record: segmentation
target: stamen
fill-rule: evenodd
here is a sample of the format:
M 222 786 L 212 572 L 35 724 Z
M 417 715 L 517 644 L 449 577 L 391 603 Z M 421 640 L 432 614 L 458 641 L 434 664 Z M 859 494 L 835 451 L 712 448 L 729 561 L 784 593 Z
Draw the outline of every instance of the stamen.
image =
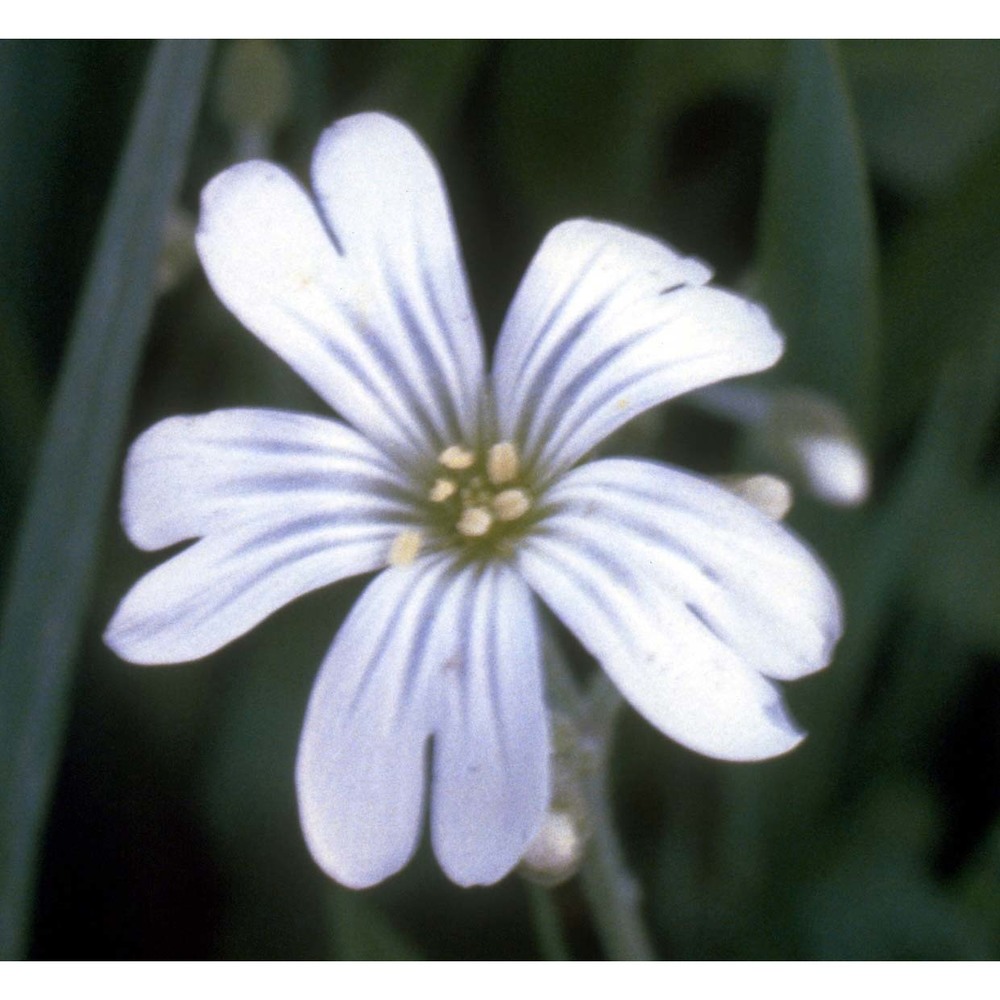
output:
M 509 530 L 498 526 L 523 518 L 532 507 L 532 494 L 521 486 L 522 468 L 517 446 L 512 441 L 499 441 L 478 452 L 459 443 L 448 446 L 438 454 L 439 475 L 432 478 L 426 495 L 430 503 L 443 505 L 440 513 L 433 516 L 432 520 L 442 522 L 441 527 L 467 539 L 478 539 L 497 534 L 497 544 L 505 544 L 505 537 Z
M 489 511 L 483 507 L 467 507 L 462 513 L 456 525 L 456 530 L 461 534 L 467 537 L 481 537 L 488 532 L 493 523 L 493 518 Z
M 475 463 L 475 452 L 458 445 L 451 445 L 443 450 L 438 457 L 439 463 L 449 469 L 457 471 L 470 468 Z
M 423 536 L 419 531 L 411 530 L 403 530 L 393 541 L 390 548 L 388 561 L 391 566 L 407 566 L 413 563 L 423 544 Z
M 435 503 L 440 503 L 445 501 L 454 495 L 457 489 L 457 485 L 454 481 L 442 478 L 438 478 L 430 489 L 428 496 L 430 500 Z
M 502 521 L 513 521 L 523 516 L 530 508 L 530 501 L 528 496 L 522 489 L 509 489 L 500 492 L 493 498 L 492 505 L 496 516 Z
M 494 444 L 490 447 L 487 458 L 487 472 L 490 482 L 495 485 L 499 485 L 510 482 L 517 478 L 520 470 L 519 456 L 515 445 L 507 441 Z

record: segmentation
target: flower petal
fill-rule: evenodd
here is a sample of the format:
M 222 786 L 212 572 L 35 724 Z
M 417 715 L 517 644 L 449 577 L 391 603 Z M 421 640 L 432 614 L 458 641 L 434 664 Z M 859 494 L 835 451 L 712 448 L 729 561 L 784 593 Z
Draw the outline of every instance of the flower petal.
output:
M 327 419 L 260 410 L 229 410 L 191 418 L 172 418 L 154 426 L 133 444 L 126 465 L 122 520 L 131 539 L 143 548 L 157 548 L 200 535 L 208 536 L 147 574 L 127 593 L 106 631 L 105 640 L 122 658 L 144 664 L 183 662 L 209 654 L 241 635 L 289 601 L 320 586 L 385 565 L 392 540 L 411 520 L 410 508 L 398 491 L 404 481 L 397 471 L 352 430 Z
M 431 557 L 409 567 L 386 570 L 369 586 L 345 622 L 322 668 L 310 700 L 299 753 L 297 775 L 301 820 L 310 849 L 320 866 L 340 882 L 356 888 L 375 884 L 401 868 L 413 853 L 420 830 L 426 740 L 436 730 L 432 827 L 435 847 L 446 873 L 463 884 L 495 881 L 513 867 L 541 819 L 547 797 L 548 744 L 541 695 L 540 666 L 531 597 L 508 570 L 453 569 L 446 558 Z M 526 614 L 526 635 L 501 648 L 498 631 L 508 611 Z
M 300 816 L 305 838 L 317 863 L 333 878 L 357 889 L 375 884 L 402 868 L 416 849 L 423 809 L 426 744 L 433 726 L 435 705 L 431 685 L 442 636 L 434 634 L 432 608 L 448 611 L 448 589 L 441 561 L 431 565 L 425 560 L 411 567 L 390 569 L 376 577 L 356 603 L 339 632 L 321 668 L 310 697 L 298 753 L 296 776 Z
M 701 386 L 768 367 L 780 357 L 783 344 L 764 310 L 732 294 L 705 286 L 712 273 L 700 262 L 682 257 L 663 243 L 614 225 L 576 219 L 556 227 L 543 242 L 521 284 L 505 320 L 498 343 L 494 373 L 501 438 L 522 441 L 526 458 L 551 475 L 566 468 L 617 428 L 649 407 Z
M 410 511 L 406 499 L 409 481 L 392 462 L 351 428 L 332 420 L 299 413 L 261 409 L 228 409 L 192 417 L 182 416 L 165 419 L 144 432 L 130 448 L 125 465 L 121 516 L 128 537 L 139 547 L 151 551 L 188 539 L 264 521 L 273 524 L 311 514 L 336 511 L 339 517 L 350 511 L 353 518 L 386 518 L 398 520 Z
M 520 548 L 519 565 L 531 585 L 596 657 L 632 704 L 658 728 L 688 747 L 714 757 L 749 760 L 773 756 L 792 748 L 802 738 L 785 712 L 779 691 L 763 677 L 795 678 L 825 666 L 842 628 L 839 600 L 833 584 L 811 552 L 790 533 L 718 486 L 666 467 L 633 460 L 603 460 L 573 470 L 545 496 L 554 512 Z
M 440 407 L 455 407 L 449 414 L 449 443 L 474 440 L 478 429 L 484 374 L 482 339 L 467 283 L 445 187 L 433 158 L 418 137 L 402 123 L 383 114 L 365 113 L 342 119 L 325 131 L 315 151 L 311 176 L 325 219 L 364 291 L 365 310 L 378 319 L 375 335 L 390 353 L 406 357 L 405 370 L 419 373 L 421 388 L 433 389 L 433 401 Z
M 431 161 L 411 132 L 385 118 L 410 141 L 388 146 L 357 126 L 380 115 L 343 120 L 325 133 L 316 152 L 314 175 L 328 215 L 335 197 L 331 185 L 355 208 L 369 201 L 383 208 L 356 222 L 346 209 L 347 222 L 332 220 L 339 231 L 333 234 L 298 181 L 276 166 L 259 160 L 238 165 L 217 176 L 203 191 L 197 245 L 208 278 L 222 301 L 254 334 L 289 363 L 327 402 L 367 435 L 404 458 L 416 450 L 435 451 L 472 433 L 482 382 L 481 347 L 441 185 Z M 378 241 L 390 224 L 398 245 Z M 363 222 L 373 233 L 369 245 L 358 234 Z M 407 150 L 410 156 L 395 169 L 384 168 Z M 360 140 L 340 143 L 340 134 Z M 345 168 L 342 145 L 351 156 Z M 406 191 L 413 200 L 406 215 Z
M 549 798 L 549 740 L 543 688 L 538 619 L 534 599 L 524 582 L 507 566 L 489 566 L 483 570 L 453 626 L 462 643 L 443 671 L 444 703 L 434 746 L 432 836 L 439 863 L 451 879 L 460 885 L 493 884 L 516 865 L 541 824 Z

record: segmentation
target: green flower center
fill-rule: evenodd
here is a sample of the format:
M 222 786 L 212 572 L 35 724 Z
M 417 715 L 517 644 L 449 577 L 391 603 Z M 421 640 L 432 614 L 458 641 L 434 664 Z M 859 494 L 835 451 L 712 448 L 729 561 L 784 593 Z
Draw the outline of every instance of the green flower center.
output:
M 511 542 L 521 535 L 533 519 L 534 498 L 523 469 L 516 446 L 508 441 L 501 441 L 479 452 L 459 444 L 450 445 L 440 453 L 426 492 L 426 532 L 408 529 L 396 537 L 391 548 L 389 560 L 392 565 L 406 565 L 413 561 L 428 538 L 461 549 L 474 558 L 509 553 Z

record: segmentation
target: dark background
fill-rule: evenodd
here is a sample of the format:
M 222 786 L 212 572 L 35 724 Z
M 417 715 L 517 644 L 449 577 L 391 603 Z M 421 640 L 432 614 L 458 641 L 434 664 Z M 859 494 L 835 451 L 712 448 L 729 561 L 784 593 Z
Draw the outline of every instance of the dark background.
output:
M 658 950 L 664 958 L 1000 958 L 1000 531 L 998 481 L 1000 282 L 1000 49 L 995 42 L 849 42 L 827 47 L 765 42 L 279 42 L 267 72 L 236 81 L 248 107 L 273 110 L 267 154 L 304 177 L 315 138 L 333 118 L 368 108 L 403 116 L 435 151 L 446 177 L 484 330 L 495 332 L 530 256 L 550 226 L 573 215 L 606 218 L 653 234 L 714 264 L 719 282 L 764 297 L 789 339 L 788 357 L 768 382 L 819 389 L 844 409 L 865 444 L 875 473 L 872 499 L 858 510 L 831 509 L 800 491 L 791 522 L 830 563 L 845 593 L 848 633 L 830 670 L 789 688 L 789 703 L 812 737 L 788 759 L 737 766 L 696 757 L 627 713 L 614 758 L 615 807 Z M 303 598 L 207 661 L 159 669 L 128 666 L 103 647 L 99 635 L 127 587 L 159 560 L 129 548 L 109 508 L 103 526 L 39 871 L 29 955 L 36 958 L 538 958 L 526 888 L 515 875 L 493 889 L 461 890 L 445 880 L 426 847 L 403 873 L 365 895 L 336 888 L 313 866 L 301 838 L 294 805 L 293 759 L 310 682 L 360 580 Z M 0 564 L 6 580 L 55 378 L 152 46 L 141 42 L 0 43 Z M 123 445 L 165 415 L 243 404 L 321 410 L 306 388 L 236 324 L 192 265 L 159 297 Z M 241 156 L 223 44 L 218 45 L 182 185 L 181 207 L 194 214 L 202 184 Z M 745 436 L 681 400 L 655 418 L 654 452 L 707 473 L 747 467 Z M 598 958 L 602 952 L 577 884 L 554 891 L 574 955 Z

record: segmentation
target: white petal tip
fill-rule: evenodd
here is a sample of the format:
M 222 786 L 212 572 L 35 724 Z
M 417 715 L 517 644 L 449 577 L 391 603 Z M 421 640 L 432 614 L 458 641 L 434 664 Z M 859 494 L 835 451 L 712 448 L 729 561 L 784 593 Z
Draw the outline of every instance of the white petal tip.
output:
M 404 867 L 408 858 L 397 864 L 372 866 L 358 865 L 358 859 L 346 860 L 340 857 L 334 858 L 315 848 L 307 837 L 306 844 L 315 863 L 329 878 L 346 888 L 354 890 L 364 890 L 374 887 L 395 874 Z
M 492 869 L 482 872 L 470 872 L 453 869 L 439 859 L 443 871 L 450 881 L 462 888 L 488 887 L 496 884 L 509 874 L 513 867 L 513 864 L 498 872 Z
M 788 715 L 782 703 L 778 701 L 763 708 L 763 717 L 755 732 L 716 734 L 706 734 L 709 738 L 703 742 L 699 737 L 678 740 L 684 745 L 706 756 L 725 761 L 751 763 L 775 758 L 789 753 L 802 743 L 807 734 L 799 728 Z
M 401 120 L 384 112 L 369 111 L 354 114 L 337 120 L 323 131 L 318 142 L 318 147 L 332 140 L 334 136 L 344 137 L 349 134 L 365 131 L 372 133 L 380 130 L 406 133 L 416 139 L 415 133 Z
M 104 632 L 102 639 L 106 646 L 121 659 L 135 666 L 159 666 L 173 664 L 184 661 L 164 651 L 150 650 L 146 644 L 128 635 L 132 630 L 127 623 L 122 623 L 117 613 Z
M 220 202 L 232 195 L 234 191 L 243 192 L 251 185 L 263 187 L 275 183 L 287 183 L 289 176 L 282 168 L 273 163 L 263 160 L 250 160 L 230 166 L 207 183 L 202 190 L 201 195 L 202 223 L 205 215 L 219 206 Z M 201 223 L 195 237 L 201 236 L 204 230 Z
M 746 301 L 746 306 L 753 316 L 759 333 L 760 340 L 758 349 L 761 361 L 761 370 L 765 370 L 776 364 L 784 354 L 785 348 L 785 338 L 773 325 L 769 312 L 761 306 L 755 303 Z
M 307 848 L 318 867 L 330 878 L 346 888 L 358 890 L 371 888 L 397 873 L 408 863 L 416 849 L 416 837 L 407 833 L 401 836 L 386 835 L 386 830 L 369 829 L 370 837 L 358 836 L 359 826 L 342 816 L 332 813 L 324 795 L 307 791 L 308 783 L 300 774 L 297 781 L 299 804 L 300 823 Z
M 122 660 L 136 666 L 169 666 L 199 660 L 214 652 L 216 647 L 205 650 L 184 649 L 171 644 L 162 644 L 149 637 L 142 626 L 126 617 L 116 613 L 107 627 L 102 637 L 106 646 Z

